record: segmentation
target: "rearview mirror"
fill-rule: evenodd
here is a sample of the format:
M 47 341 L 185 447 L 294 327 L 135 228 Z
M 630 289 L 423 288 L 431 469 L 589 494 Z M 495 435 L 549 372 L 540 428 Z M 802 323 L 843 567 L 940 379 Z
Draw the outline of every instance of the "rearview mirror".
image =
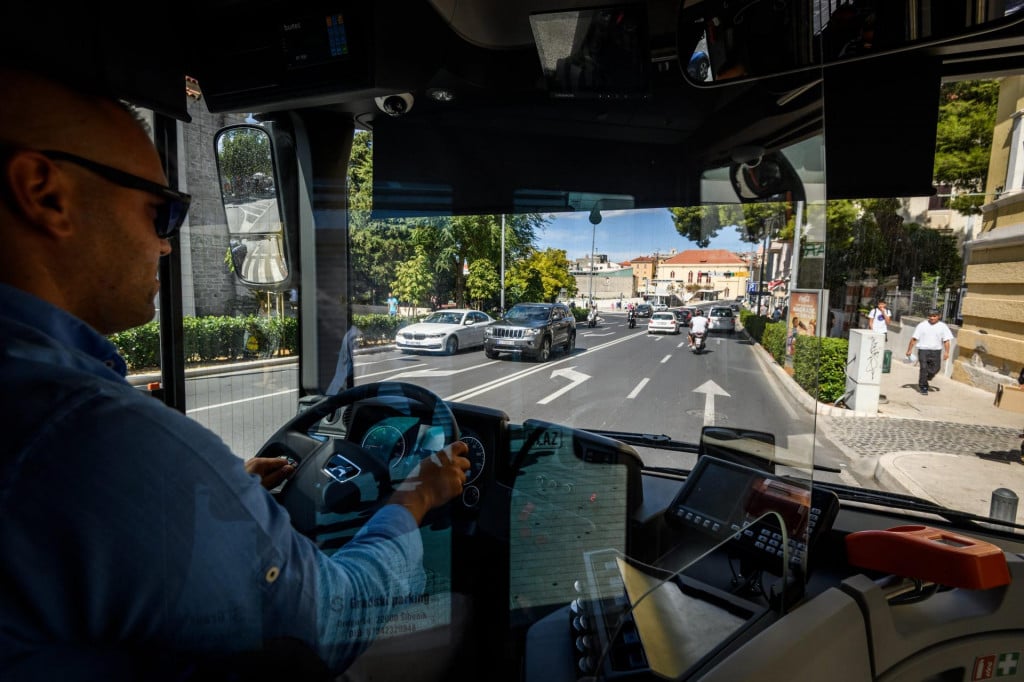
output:
M 229 236 L 229 251 L 225 261 L 239 279 L 245 284 L 263 288 L 279 288 L 289 280 L 289 273 L 277 178 L 270 136 L 261 126 L 243 124 L 225 128 L 217 133 L 215 148 L 222 200 Z

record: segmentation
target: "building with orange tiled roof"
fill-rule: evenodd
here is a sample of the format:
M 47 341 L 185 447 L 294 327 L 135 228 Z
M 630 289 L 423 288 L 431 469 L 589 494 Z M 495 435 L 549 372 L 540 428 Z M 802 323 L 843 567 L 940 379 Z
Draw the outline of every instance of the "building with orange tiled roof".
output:
M 698 291 L 705 292 L 702 298 L 726 300 L 745 295 L 747 280 L 751 279 L 747 261 L 731 251 L 723 249 L 695 249 L 680 252 L 659 261 L 655 277 L 659 290 L 664 288 L 686 300 Z

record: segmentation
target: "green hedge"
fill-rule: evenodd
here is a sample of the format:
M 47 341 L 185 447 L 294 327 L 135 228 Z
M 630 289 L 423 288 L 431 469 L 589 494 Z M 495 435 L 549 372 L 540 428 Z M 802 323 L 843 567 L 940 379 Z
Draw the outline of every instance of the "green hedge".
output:
M 298 350 L 298 326 L 295 318 L 270 318 L 259 316 L 233 317 L 227 316 L 184 317 L 183 324 L 186 364 L 203 364 L 295 354 Z M 158 368 L 160 360 L 159 326 L 154 322 L 109 336 L 126 361 L 130 370 L 135 371 Z M 393 342 L 397 331 L 403 326 L 419 321 L 414 318 L 393 317 L 386 314 L 353 315 L 353 323 L 361 331 L 360 346 L 369 346 Z
M 361 331 L 360 347 L 393 342 L 399 329 L 404 326 L 418 322 L 420 318 L 407 318 L 377 313 L 372 314 L 353 314 L 353 324 Z
M 761 343 L 764 347 L 773 357 L 776 362 L 781 366 L 785 366 L 786 360 L 786 338 L 787 332 L 785 322 L 780 321 L 778 322 L 769 322 L 763 325 L 763 331 L 761 339 Z M 756 316 L 758 319 L 763 320 L 768 318 Z
M 797 383 L 820 402 L 831 403 L 839 399 L 845 393 L 846 377 L 846 363 L 848 352 L 848 340 L 841 338 L 821 338 L 809 336 L 797 336 L 794 348 L 793 366 L 795 379 Z
M 741 309 L 740 314 L 740 322 L 744 329 L 751 338 L 760 344 L 765 328 L 771 321 L 769 317 L 758 315 L 745 309 Z
M 807 336 L 797 336 L 792 360 L 794 380 L 809 394 L 821 402 L 832 403 L 841 398 L 845 391 L 846 381 L 846 363 L 848 352 L 848 340 L 844 338 L 822 338 Z M 768 318 L 744 309 L 740 311 L 740 320 L 747 334 L 766 349 L 780 366 L 786 366 L 786 340 L 788 332 L 784 321 L 773 322 Z
M 204 317 L 184 317 L 183 324 L 186 364 L 203 364 L 293 354 L 298 350 L 297 323 L 294 318 L 208 316 Z M 124 358 L 130 370 L 136 371 L 158 368 L 160 358 L 159 327 L 156 321 L 109 336 Z

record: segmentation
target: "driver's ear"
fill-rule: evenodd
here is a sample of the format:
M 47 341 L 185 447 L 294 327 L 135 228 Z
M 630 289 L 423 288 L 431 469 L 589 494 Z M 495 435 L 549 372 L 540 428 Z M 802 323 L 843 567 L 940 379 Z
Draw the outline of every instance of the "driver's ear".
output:
M 72 187 L 66 175 L 48 158 L 33 150 L 16 150 L 9 159 L 4 168 L 5 184 L 10 199 L 8 203 L 22 223 L 39 233 L 53 237 L 67 236 L 72 233 L 74 225 L 71 216 Z

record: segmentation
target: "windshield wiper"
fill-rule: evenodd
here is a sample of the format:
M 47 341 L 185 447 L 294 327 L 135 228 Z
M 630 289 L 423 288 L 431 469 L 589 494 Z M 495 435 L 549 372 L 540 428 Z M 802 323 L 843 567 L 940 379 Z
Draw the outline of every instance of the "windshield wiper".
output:
M 1003 526 L 1007 530 L 1013 529 L 1024 530 L 1024 525 L 953 509 L 945 507 L 912 495 L 860 488 L 838 484 L 814 481 L 814 485 L 834 491 L 841 500 L 865 503 L 902 510 L 933 514 L 945 519 L 956 528 L 967 529 L 976 529 L 978 523 L 986 524 L 990 527 L 994 525 Z
M 583 428 L 585 431 L 617 440 L 626 444 L 657 449 L 661 449 L 699 454 L 699 445 L 691 443 L 675 440 L 665 434 L 647 434 Z M 840 469 L 819 464 L 812 464 L 813 470 L 834 473 L 841 473 Z M 645 467 L 645 470 L 676 472 L 681 470 L 675 469 Z M 775 461 L 776 465 L 783 464 Z
M 699 448 L 698 444 L 674 440 L 665 434 L 646 434 L 605 430 L 582 428 L 584 431 L 614 439 L 627 444 L 651 448 L 693 453 L 697 455 Z

